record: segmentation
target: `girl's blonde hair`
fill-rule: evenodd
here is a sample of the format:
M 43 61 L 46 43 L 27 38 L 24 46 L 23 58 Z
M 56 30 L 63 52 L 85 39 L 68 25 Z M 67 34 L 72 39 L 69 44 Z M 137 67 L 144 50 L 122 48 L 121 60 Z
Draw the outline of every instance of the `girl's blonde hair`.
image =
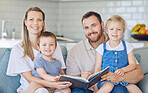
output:
M 25 20 L 27 20 L 28 14 L 31 10 L 32 11 L 41 12 L 43 16 L 43 22 L 45 19 L 45 14 L 44 13 L 40 8 L 36 7 L 32 7 L 30 8 L 26 11 L 25 16 L 23 22 L 23 39 L 22 46 L 24 49 L 24 56 L 22 57 L 29 56 L 27 57 L 31 58 L 32 62 L 34 59 L 34 55 L 31 45 L 29 38 L 29 35 L 27 27 L 25 24 Z M 45 31 L 45 25 L 44 25 L 42 30 L 41 33 Z
M 112 21 L 119 22 L 123 25 L 123 31 L 125 31 L 126 26 L 125 21 L 121 16 L 117 15 L 114 15 L 110 17 L 107 21 L 105 27 L 105 36 L 107 36 L 108 40 L 109 40 L 108 36 L 106 32 L 108 28 L 109 25 Z M 106 39 L 106 41 L 107 41 L 107 40 Z

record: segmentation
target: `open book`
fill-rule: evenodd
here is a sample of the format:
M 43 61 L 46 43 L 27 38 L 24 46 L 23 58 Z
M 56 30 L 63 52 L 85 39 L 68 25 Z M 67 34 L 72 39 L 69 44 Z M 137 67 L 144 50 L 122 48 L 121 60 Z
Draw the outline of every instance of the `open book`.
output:
M 89 76 L 87 80 L 86 79 L 81 77 L 77 77 L 66 75 L 61 75 L 60 77 L 60 81 L 68 81 L 72 83 L 73 84 L 69 87 L 74 88 L 76 88 L 87 89 L 98 82 L 100 82 L 98 81 L 102 78 L 100 77 L 109 72 L 109 66 L 104 69 L 100 71 Z

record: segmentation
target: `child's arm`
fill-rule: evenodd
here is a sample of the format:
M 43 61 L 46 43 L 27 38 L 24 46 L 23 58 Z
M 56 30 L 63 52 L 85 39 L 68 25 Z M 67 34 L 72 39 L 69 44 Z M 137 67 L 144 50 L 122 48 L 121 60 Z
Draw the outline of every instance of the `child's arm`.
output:
M 63 68 L 61 71 L 61 75 L 65 75 L 65 72 Z
M 54 76 L 48 75 L 44 69 L 42 68 L 36 68 L 36 70 L 38 73 L 44 80 L 49 81 L 58 81 L 60 77 L 58 76 Z
M 102 61 L 102 55 L 97 52 L 96 52 L 95 65 L 95 73 L 99 71 L 101 71 Z M 97 84 L 95 84 L 94 87 L 94 92 L 97 92 L 98 90 Z
M 124 74 L 124 73 L 134 70 L 136 67 L 136 62 L 134 54 L 134 53 L 133 49 L 128 55 L 128 59 L 129 65 L 123 68 L 116 70 L 115 73 L 121 76 L 125 75 Z

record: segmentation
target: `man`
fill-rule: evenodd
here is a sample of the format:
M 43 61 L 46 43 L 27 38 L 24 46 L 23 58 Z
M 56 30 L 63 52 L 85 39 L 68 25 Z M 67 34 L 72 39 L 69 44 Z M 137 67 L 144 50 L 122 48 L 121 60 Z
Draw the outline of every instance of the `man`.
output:
M 94 73 L 95 57 L 96 51 L 95 49 L 101 44 L 105 41 L 105 37 L 103 33 L 104 23 L 101 18 L 101 17 L 98 13 L 90 11 L 91 12 L 86 13 L 82 18 L 82 23 L 86 38 L 81 41 L 72 48 L 69 52 L 66 63 L 67 67 L 67 74 L 70 75 L 87 78 L 93 71 Z M 139 64 L 138 63 L 136 69 L 132 71 L 127 73 L 122 77 L 118 76 L 115 74 L 111 72 L 107 74 L 102 77 L 102 80 L 109 80 L 116 83 L 122 81 L 126 81 L 129 83 L 136 83 L 143 79 L 143 72 Z M 124 86 L 118 85 L 116 86 L 115 86 L 112 92 L 113 93 L 126 93 L 128 92 L 126 88 Z M 75 90 L 73 90 L 72 93 L 93 93 L 93 92 L 89 90 L 85 90 L 77 89 Z M 136 77 L 137 76 L 139 77 Z

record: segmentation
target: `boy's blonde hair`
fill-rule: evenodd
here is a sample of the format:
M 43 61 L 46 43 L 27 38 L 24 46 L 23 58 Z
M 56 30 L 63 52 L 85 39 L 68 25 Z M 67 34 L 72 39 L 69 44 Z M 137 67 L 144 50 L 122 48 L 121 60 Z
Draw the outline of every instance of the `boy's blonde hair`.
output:
M 108 36 L 106 32 L 110 23 L 113 21 L 122 23 L 123 27 L 123 31 L 125 31 L 126 26 L 125 21 L 121 16 L 117 15 L 114 15 L 110 17 L 107 21 L 105 27 L 105 34 L 108 38 Z

